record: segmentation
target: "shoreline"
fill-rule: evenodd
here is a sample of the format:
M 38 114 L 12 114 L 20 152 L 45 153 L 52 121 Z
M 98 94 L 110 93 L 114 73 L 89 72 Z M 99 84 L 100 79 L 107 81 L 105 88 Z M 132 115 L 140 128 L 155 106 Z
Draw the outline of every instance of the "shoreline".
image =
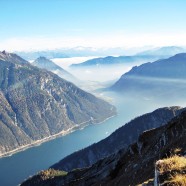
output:
M 118 114 L 115 114 L 107 118 L 100 122 L 95 123 L 91 122 L 92 121 L 91 120 L 83 122 L 84 123 L 76 124 L 75 126 L 68 129 L 64 131 L 64 130 L 58 133 L 44 138 L 33 142 L 33 143 L 21 146 L 15 149 L 8 152 L 6 152 L 0 155 L 0 158 L 4 158 L 9 157 L 19 152 L 24 151 L 30 148 L 38 146 L 46 142 L 57 138 L 60 137 L 67 135 L 71 133 L 79 130 L 83 130 L 84 128 L 90 126 L 88 125 L 93 125 L 100 124 L 116 116 Z M 90 121 L 90 124 L 87 123 L 89 123 Z

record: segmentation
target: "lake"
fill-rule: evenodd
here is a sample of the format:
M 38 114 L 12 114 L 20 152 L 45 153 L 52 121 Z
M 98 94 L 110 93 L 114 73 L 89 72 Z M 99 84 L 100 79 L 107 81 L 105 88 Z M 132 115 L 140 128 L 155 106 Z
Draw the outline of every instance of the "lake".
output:
M 9 157 L 1 158 L 0 161 L 0 186 L 14 186 L 19 184 L 25 179 L 43 169 L 46 169 L 66 156 L 80 149 L 84 148 L 93 143 L 97 142 L 102 139 L 109 135 L 118 128 L 135 117 L 141 115 L 145 113 L 150 112 L 157 108 L 176 104 L 177 105 L 185 105 L 182 101 L 178 102 L 178 101 L 157 101 L 145 98 L 140 99 L 136 97 L 130 96 L 118 96 L 112 93 L 103 93 L 112 98 L 112 103 L 117 107 L 118 115 L 100 124 L 90 125 L 85 128 L 81 130 L 76 131 L 65 136 L 60 137 L 44 143 L 38 146 L 30 148 L 24 151 L 15 154 Z

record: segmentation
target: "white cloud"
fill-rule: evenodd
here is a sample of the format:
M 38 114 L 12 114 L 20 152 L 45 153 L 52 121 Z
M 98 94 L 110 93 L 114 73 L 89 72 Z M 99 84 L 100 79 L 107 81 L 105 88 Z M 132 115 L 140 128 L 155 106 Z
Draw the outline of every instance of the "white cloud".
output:
M 137 34 L 133 33 L 127 33 L 117 32 L 119 33 L 115 33 L 107 35 L 102 36 L 82 37 L 46 37 L 31 37 L 15 38 L 11 38 L 7 40 L 1 41 L 0 46 L 0 50 L 18 51 L 27 50 L 37 50 L 61 48 L 69 48 L 78 46 L 89 47 L 95 47 L 99 48 L 108 47 L 106 48 L 115 47 L 139 47 L 147 45 L 156 46 L 180 45 L 186 45 L 186 33 L 161 33 L 163 34 L 157 33 L 142 33 Z

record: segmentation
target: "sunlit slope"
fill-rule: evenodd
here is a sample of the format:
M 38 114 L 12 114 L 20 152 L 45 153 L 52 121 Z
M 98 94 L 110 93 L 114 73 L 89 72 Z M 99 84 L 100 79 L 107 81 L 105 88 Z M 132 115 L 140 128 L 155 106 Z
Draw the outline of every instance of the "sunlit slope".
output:
M 80 89 L 73 84 L 48 71 L 40 69 L 31 65 L 26 61 L 14 54 L 3 52 L 0 55 L 0 95 L 1 99 L 0 108 L 0 155 L 5 153 L 35 142 L 38 140 L 42 140 L 58 133 L 68 131 L 73 128 L 90 123 L 98 123 L 109 117 L 113 116 L 116 112 L 114 107 L 108 103 Z

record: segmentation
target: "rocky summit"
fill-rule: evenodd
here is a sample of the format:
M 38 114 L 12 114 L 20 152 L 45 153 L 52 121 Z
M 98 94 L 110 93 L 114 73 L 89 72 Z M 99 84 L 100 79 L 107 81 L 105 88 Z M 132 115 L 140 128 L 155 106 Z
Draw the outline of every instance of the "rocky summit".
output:
M 73 84 L 46 70 L 35 67 L 31 65 L 26 61 L 15 54 L 4 52 L 0 52 L 0 129 L 0 156 L 15 152 L 15 151 L 37 142 L 40 142 L 60 133 L 62 134 L 66 133 L 72 129 L 92 123 L 98 123 L 116 114 L 116 109 L 108 103 L 80 89 Z

